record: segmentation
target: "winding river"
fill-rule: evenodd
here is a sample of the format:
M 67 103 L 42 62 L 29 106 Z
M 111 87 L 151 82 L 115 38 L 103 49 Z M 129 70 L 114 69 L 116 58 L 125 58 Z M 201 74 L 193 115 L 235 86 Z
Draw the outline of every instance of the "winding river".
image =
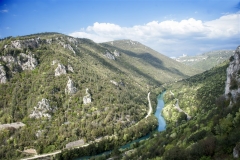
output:
M 163 99 L 165 92 L 165 91 L 163 92 L 162 93 L 158 95 L 157 99 L 158 103 L 157 104 L 157 108 L 155 114 L 154 114 L 158 120 L 158 127 L 157 129 L 159 132 L 165 130 L 166 126 L 166 122 L 161 113 L 164 106 L 164 102 Z M 150 133 L 145 136 L 128 143 L 120 147 L 119 149 L 124 149 L 128 148 L 133 144 L 149 138 L 150 137 Z M 90 159 L 92 157 L 103 155 L 105 154 L 106 155 L 111 153 L 111 151 L 107 151 L 105 152 L 104 152 L 100 154 L 93 156 L 89 156 L 81 157 L 74 160 L 77 160 Z
M 157 107 L 156 111 L 154 115 L 157 117 L 158 121 L 158 128 L 157 128 L 159 132 L 165 130 L 166 124 L 166 122 L 161 113 L 162 113 L 162 110 L 164 106 L 163 96 L 164 98 L 165 90 L 164 92 L 159 95 L 158 94 L 157 101 L 158 99 Z

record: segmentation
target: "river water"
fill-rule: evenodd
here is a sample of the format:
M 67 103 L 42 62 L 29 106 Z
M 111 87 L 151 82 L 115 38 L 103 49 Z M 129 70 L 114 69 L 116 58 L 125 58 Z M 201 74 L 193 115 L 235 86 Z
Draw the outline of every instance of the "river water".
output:
M 157 129 L 159 132 L 165 130 L 166 126 L 166 122 L 161 113 L 164 106 L 164 102 L 163 99 L 165 92 L 164 90 L 164 92 L 158 95 L 157 99 L 158 103 L 157 104 L 157 108 L 155 114 L 154 114 L 158 120 L 158 125 Z M 149 138 L 150 137 L 150 133 L 145 136 L 128 143 L 120 147 L 119 149 L 124 149 L 128 148 L 133 144 Z M 106 152 L 93 156 L 87 156 L 75 159 L 76 160 L 90 159 L 92 157 L 103 155 L 107 155 L 111 153 L 111 151 L 106 151 Z
M 158 102 L 157 104 L 157 108 L 156 111 L 154 115 L 157 117 L 158 121 L 158 127 L 157 129 L 159 132 L 165 130 L 166 126 L 166 122 L 161 113 L 162 113 L 162 110 L 164 106 L 164 102 L 163 99 L 165 92 L 161 93 L 157 98 Z

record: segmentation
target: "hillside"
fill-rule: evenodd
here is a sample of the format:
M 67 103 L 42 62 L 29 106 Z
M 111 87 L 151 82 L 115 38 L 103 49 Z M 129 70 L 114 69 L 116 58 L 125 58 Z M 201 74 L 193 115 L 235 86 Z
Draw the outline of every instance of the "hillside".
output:
M 70 37 L 59 33 L 42 33 L 19 37 L 9 37 L 0 41 L 0 124 L 0 144 L 1 142 L 0 155 L 1 159 L 14 159 L 31 155 L 30 150 L 38 154 L 46 153 L 70 147 L 76 147 L 84 145 L 88 146 L 92 149 L 83 154 L 90 155 L 101 151 L 108 150 L 142 136 L 155 128 L 157 124 L 156 118 L 152 115 L 146 118 L 148 111 L 148 101 L 147 99 L 148 91 L 164 83 L 188 77 L 196 73 L 194 70 L 187 70 L 187 67 L 168 58 L 148 48 L 147 50 L 143 49 L 140 43 L 135 52 L 132 47 L 127 48 L 121 47 L 113 47 L 106 44 L 98 44 L 88 39 L 82 39 Z M 106 146 L 100 148 L 93 144 L 95 141 L 99 141 Z M 156 107 L 155 97 L 152 97 L 152 105 Z M 141 49 L 141 53 L 136 51 Z
M 207 160 L 214 159 L 238 159 L 240 151 L 240 109 L 239 88 L 240 90 L 239 79 L 239 72 L 240 68 L 239 64 L 240 46 L 236 50 L 234 56 L 230 57 L 230 62 L 226 61 L 215 67 L 209 70 L 179 82 L 170 84 L 163 86 L 168 89 L 165 94 L 165 106 L 163 112 L 164 117 L 167 121 L 167 126 L 166 131 L 156 133 L 148 140 L 139 144 L 135 147 L 132 148 L 131 152 L 126 152 L 122 159 L 162 159 L 164 160 L 175 159 L 179 160 L 186 159 L 190 160 L 195 159 Z M 179 111 L 178 107 L 180 107 L 183 112 Z M 158 88 L 155 92 L 159 92 Z M 190 118 L 186 116 L 190 114 Z
M 200 55 L 192 56 L 182 56 L 174 59 L 177 61 L 192 67 L 200 70 L 205 71 L 212 68 L 212 67 L 216 66 L 224 61 L 230 59 L 228 58 L 234 54 L 234 50 L 215 50 L 217 51 L 212 51 L 204 53 Z
M 192 69 L 192 68 L 177 62 L 168 57 L 167 57 L 140 43 L 135 41 L 129 40 L 115 40 L 117 41 L 113 41 L 100 44 L 108 48 L 109 48 L 110 51 L 114 52 L 115 50 L 121 52 L 119 53 L 123 53 L 123 58 L 126 65 L 131 65 L 135 67 L 134 70 L 138 72 L 139 71 L 146 73 L 145 77 L 147 76 L 154 77 L 154 79 L 159 80 L 164 83 L 168 82 L 175 81 L 182 79 L 182 77 L 188 77 L 189 75 L 193 75 L 197 73 L 200 73 L 200 71 L 196 69 Z M 132 68 L 131 66 L 128 67 Z

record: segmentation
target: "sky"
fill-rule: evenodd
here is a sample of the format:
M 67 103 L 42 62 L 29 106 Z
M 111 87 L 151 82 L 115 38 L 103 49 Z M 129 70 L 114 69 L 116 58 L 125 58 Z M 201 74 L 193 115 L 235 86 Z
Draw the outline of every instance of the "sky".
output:
M 98 43 L 123 39 L 130 39 L 141 43 L 169 57 L 178 57 L 184 54 L 191 56 L 214 50 L 229 49 L 235 49 L 240 43 L 240 0 L 0 0 L 0 38 L 10 36 L 14 37 L 44 32 L 57 32 L 80 38 L 88 38 Z

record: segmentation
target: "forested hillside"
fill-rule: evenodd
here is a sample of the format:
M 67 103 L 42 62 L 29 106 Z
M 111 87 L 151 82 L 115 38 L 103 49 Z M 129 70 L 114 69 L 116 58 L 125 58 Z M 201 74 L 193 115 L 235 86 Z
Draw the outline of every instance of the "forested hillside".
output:
M 103 44 L 98 44 L 88 39 L 78 39 L 57 33 L 43 33 L 19 37 L 8 37 L 0 41 L 0 119 L 0 142 L 1 146 L 0 151 L 0 159 L 16 159 L 26 156 L 30 156 L 29 149 L 34 150 L 38 154 L 46 153 L 71 147 L 70 142 L 74 142 L 78 143 L 77 147 L 84 145 L 91 146 L 92 151 L 87 152 L 86 155 L 93 154 L 101 151 L 108 150 L 142 136 L 155 129 L 157 122 L 156 118 L 152 115 L 145 119 L 148 112 L 148 103 L 147 96 L 148 92 L 164 83 L 180 79 L 186 78 L 196 73 L 194 70 L 180 69 L 185 66 L 168 58 L 162 59 L 151 52 L 145 53 L 146 56 L 139 55 L 128 48 L 124 50 L 119 48 L 113 48 Z M 93 143 L 96 141 L 101 142 L 105 147 L 99 147 Z M 152 105 L 156 106 L 155 97 L 151 97 Z M 169 69 L 165 63 L 165 59 L 172 65 Z M 153 75 L 152 70 L 159 72 Z M 161 76 L 161 73 L 165 75 L 165 77 Z
M 166 131 L 156 133 L 147 141 L 143 142 L 136 148 L 122 157 L 122 159 L 161 159 L 165 160 L 174 159 L 178 160 L 187 159 L 199 159 L 203 160 L 218 159 L 231 159 L 239 157 L 240 135 L 240 116 L 239 85 L 238 81 L 239 67 L 239 47 L 238 47 L 234 56 L 230 57 L 230 61 L 225 62 L 220 65 L 202 73 L 178 82 L 164 86 L 167 90 L 165 94 L 165 107 L 163 113 L 164 116 L 167 121 L 167 126 Z M 225 89 L 225 84 L 228 84 L 227 78 L 226 74 L 230 77 L 229 84 Z M 182 111 L 180 113 L 179 107 Z

